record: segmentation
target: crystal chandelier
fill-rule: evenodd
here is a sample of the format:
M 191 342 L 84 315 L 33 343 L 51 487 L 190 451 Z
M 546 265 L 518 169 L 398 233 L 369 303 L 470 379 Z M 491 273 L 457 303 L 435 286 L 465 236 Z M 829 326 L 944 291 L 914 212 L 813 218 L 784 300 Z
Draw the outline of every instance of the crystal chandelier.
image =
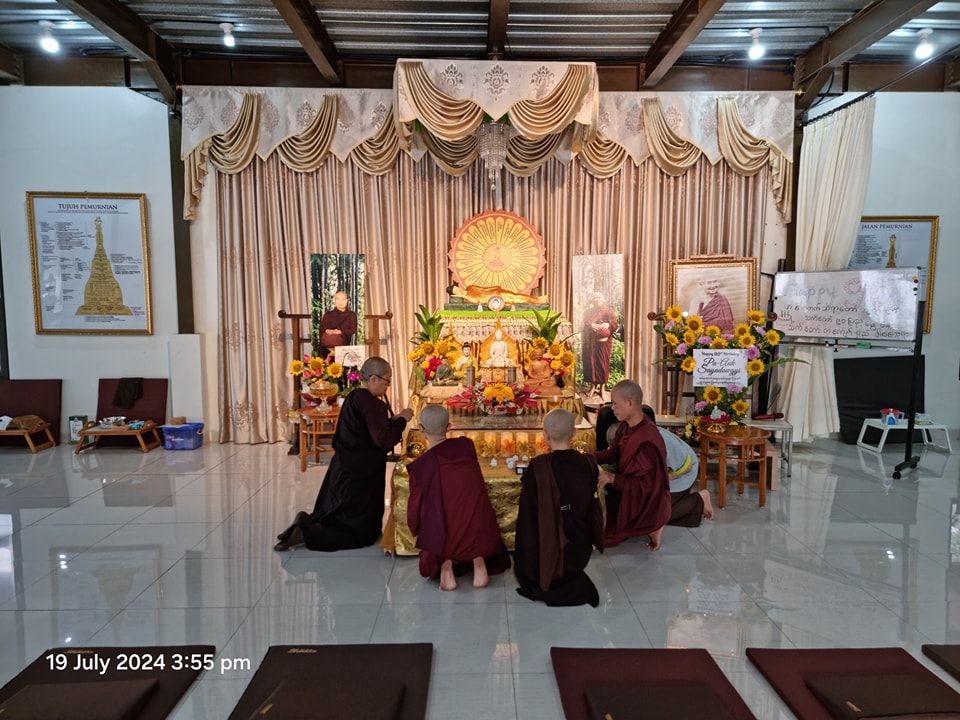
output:
M 509 140 L 512 134 L 512 127 L 505 123 L 494 121 L 488 121 L 481 124 L 476 131 L 479 148 L 479 154 L 487 168 L 492 190 L 496 188 L 496 180 L 502 168 L 507 154 Z

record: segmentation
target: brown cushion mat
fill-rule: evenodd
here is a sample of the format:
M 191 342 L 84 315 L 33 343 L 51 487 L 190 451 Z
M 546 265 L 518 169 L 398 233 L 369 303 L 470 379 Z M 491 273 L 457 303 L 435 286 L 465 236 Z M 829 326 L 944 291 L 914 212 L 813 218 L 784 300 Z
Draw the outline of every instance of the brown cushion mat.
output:
M 0 705 L 0 718 L 18 718 L 22 720 L 50 720 L 64 718 L 71 720 L 136 720 L 157 686 L 157 679 L 126 680 L 28 685 Z
M 405 687 L 397 681 L 367 676 L 358 678 L 344 679 L 282 680 L 263 704 L 251 715 L 249 720 L 343 720 L 347 717 L 351 720 L 396 720 L 402 703 Z M 345 715 L 344 708 L 350 708 Z
M 331 686 L 341 684 L 350 689 L 357 687 L 357 680 L 362 693 L 375 694 L 370 690 L 377 687 L 376 694 L 391 695 L 402 685 L 403 694 L 396 720 L 421 720 L 425 719 L 433 652 L 431 643 L 403 644 L 327 645 L 272 646 L 268 651 L 230 716 L 230 720 L 247 720 L 273 696 L 283 683 L 288 683 L 288 692 L 305 692 L 300 682 Z M 353 691 L 348 694 L 325 695 L 323 702 L 330 717 L 353 718 L 357 696 Z
M 205 655 L 212 659 L 216 650 L 213 645 L 176 646 L 96 647 L 85 648 L 65 647 L 48 650 L 0 689 L 0 707 L 23 690 L 31 688 L 24 697 L 28 698 L 47 693 L 53 703 L 65 695 L 67 702 L 70 693 L 86 695 L 79 683 L 96 687 L 102 709 L 113 711 L 115 702 L 127 704 L 137 688 L 120 681 L 155 681 L 156 685 L 135 717 L 139 720 L 162 720 L 168 716 L 203 669 L 190 669 L 190 657 L 197 657 L 201 666 Z M 47 713 L 35 716 L 45 720 L 60 716 Z M 102 713 L 101 718 L 126 717 Z M 175 669 L 176 658 L 180 659 L 181 669 Z M 82 668 L 102 667 L 105 661 L 107 670 Z M 30 717 L 17 713 L 9 717 Z
M 807 687 L 805 681 L 812 677 L 837 676 L 875 675 L 937 677 L 903 649 L 896 647 L 880 648 L 784 649 L 747 648 L 746 656 L 759 670 L 793 712 L 802 720 L 831 720 L 832 716 Z
M 730 717 L 739 720 L 750 720 L 756 718 L 708 652 L 703 649 L 628 649 L 620 648 L 588 649 L 552 647 L 551 653 L 552 662 L 566 720 L 591 720 L 586 694 L 587 688 L 653 686 L 673 689 L 680 698 L 686 686 L 695 685 L 708 688 L 715 694 Z
M 903 675 L 811 676 L 805 680 L 806 686 L 837 720 L 861 720 L 869 718 L 896 718 L 924 716 L 944 718 L 960 718 L 960 695 L 931 674 L 927 676 Z
M 960 680 L 960 645 L 952 644 L 924 644 L 922 647 L 922 652 L 939 666 L 945 670 L 956 679 Z
M 679 685 L 615 686 L 587 686 L 585 694 L 591 720 L 731 720 L 732 716 L 714 691 L 705 685 L 683 684 Z

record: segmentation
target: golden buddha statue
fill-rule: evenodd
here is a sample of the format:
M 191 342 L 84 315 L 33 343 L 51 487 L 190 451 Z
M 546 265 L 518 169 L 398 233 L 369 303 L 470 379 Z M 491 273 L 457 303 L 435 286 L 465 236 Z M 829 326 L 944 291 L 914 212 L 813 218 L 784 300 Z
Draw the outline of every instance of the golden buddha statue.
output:
M 501 297 L 506 304 L 516 304 L 520 303 L 533 304 L 546 304 L 548 300 L 548 295 L 533 296 L 522 293 L 514 292 L 501 287 L 469 285 L 464 288 L 457 285 L 452 285 L 447 288 L 448 295 L 461 298 L 471 303 L 486 303 L 493 297 Z
M 558 394 L 560 390 L 557 385 L 556 379 L 553 375 L 549 361 L 544 359 L 542 351 L 536 351 L 534 359 L 529 362 L 526 367 L 526 385 L 539 395 L 554 395 Z

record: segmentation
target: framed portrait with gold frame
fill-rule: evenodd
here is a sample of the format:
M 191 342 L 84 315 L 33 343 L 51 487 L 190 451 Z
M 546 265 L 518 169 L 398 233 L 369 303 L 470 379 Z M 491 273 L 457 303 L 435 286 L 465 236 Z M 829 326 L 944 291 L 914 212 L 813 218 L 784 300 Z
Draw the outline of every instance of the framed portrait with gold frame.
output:
M 866 216 L 861 218 L 856 240 L 848 269 L 874 269 L 896 267 L 907 268 L 920 267 L 920 279 L 919 297 L 925 301 L 924 324 L 923 333 L 929 333 L 931 328 L 935 267 L 939 216 Z
M 758 266 L 756 257 L 749 258 L 720 255 L 709 255 L 680 260 L 671 260 L 668 281 L 668 305 L 678 305 L 687 315 L 699 315 L 707 326 L 717 324 L 724 331 L 732 331 L 736 323 L 745 322 L 749 310 L 758 308 Z
M 33 279 L 35 323 L 37 334 L 151 335 L 152 331 L 149 261 L 145 194 L 28 192 L 26 196 Z

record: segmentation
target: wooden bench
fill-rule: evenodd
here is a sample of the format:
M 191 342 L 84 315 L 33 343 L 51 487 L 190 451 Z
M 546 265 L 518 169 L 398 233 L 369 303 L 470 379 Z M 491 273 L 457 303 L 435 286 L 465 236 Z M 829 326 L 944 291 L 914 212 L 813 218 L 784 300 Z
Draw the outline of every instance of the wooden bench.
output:
M 62 379 L 0 379 L 0 414 L 15 417 L 26 415 L 35 415 L 43 419 L 43 425 L 30 431 L 21 429 L 11 429 L 0 431 L 0 446 L 18 445 L 25 441 L 32 452 L 56 446 L 60 442 Z M 37 443 L 34 439 L 39 433 L 41 442 Z
M 18 436 L 24 438 L 32 453 L 34 453 L 47 448 L 54 447 L 57 443 L 51 432 L 51 427 L 49 422 L 43 421 L 38 427 L 32 430 L 24 429 L 12 429 L 0 430 L 0 437 Z M 33 435 L 44 433 L 47 439 L 37 445 L 33 439 Z
M 79 454 L 85 450 L 96 448 L 103 438 L 129 437 L 135 437 L 142 451 L 146 453 L 162 444 L 157 425 L 153 420 L 143 421 L 141 426 L 132 429 L 131 424 L 119 425 L 102 425 L 96 421 L 88 421 L 79 432 L 80 440 L 75 450 L 75 454 Z
M 159 427 L 165 423 L 167 415 L 168 393 L 168 380 L 164 378 L 143 378 L 142 383 L 142 393 L 129 408 L 119 407 L 114 402 L 120 382 L 119 378 L 99 379 L 96 419 L 125 416 L 127 423 L 122 426 L 103 426 L 97 421 L 89 421 L 80 432 L 80 441 L 74 454 L 97 447 L 111 446 L 136 447 L 145 453 L 163 443 Z M 138 420 L 144 421 L 144 425 L 136 430 L 131 430 L 128 424 Z

